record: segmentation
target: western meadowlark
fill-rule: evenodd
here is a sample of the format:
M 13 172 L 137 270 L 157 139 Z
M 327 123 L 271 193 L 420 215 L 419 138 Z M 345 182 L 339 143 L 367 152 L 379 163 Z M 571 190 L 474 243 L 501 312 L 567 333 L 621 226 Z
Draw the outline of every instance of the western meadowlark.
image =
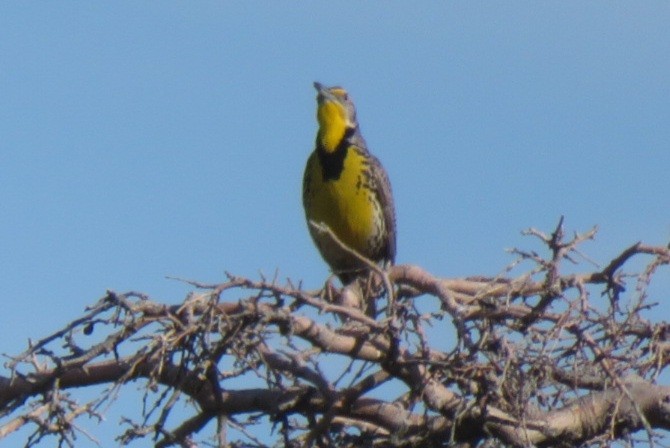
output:
M 315 82 L 317 93 L 317 119 L 319 126 L 316 139 L 316 147 L 308 159 L 303 180 L 303 203 L 310 233 L 322 256 L 345 286 L 361 275 L 369 271 L 369 266 L 351 251 L 385 267 L 394 263 L 396 251 L 396 233 L 394 203 L 387 174 L 378 159 L 369 152 L 359 128 L 354 105 L 345 89 L 338 87 L 327 87 Z

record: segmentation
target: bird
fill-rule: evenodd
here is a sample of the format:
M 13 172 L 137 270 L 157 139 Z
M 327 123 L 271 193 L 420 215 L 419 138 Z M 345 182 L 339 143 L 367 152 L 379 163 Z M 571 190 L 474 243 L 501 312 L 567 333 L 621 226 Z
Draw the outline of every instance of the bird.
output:
M 382 268 L 387 268 L 395 263 L 396 249 L 396 223 L 394 202 L 389 178 L 379 159 L 371 154 L 363 137 L 357 120 L 355 106 L 347 91 L 339 86 L 327 87 L 315 81 L 318 126 L 315 148 L 308 158 L 304 172 L 302 197 L 305 214 L 311 236 L 322 257 L 345 286 L 370 272 L 369 260 Z

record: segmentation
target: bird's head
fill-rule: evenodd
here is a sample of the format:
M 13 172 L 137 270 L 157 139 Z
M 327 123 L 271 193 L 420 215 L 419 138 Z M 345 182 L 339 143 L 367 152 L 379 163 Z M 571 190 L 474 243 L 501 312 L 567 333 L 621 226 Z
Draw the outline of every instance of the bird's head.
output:
M 357 127 L 356 114 L 354 105 L 345 89 L 341 87 L 327 87 L 315 81 L 314 85 L 317 91 L 317 118 L 319 125 L 318 138 L 318 142 L 325 151 L 330 152 L 335 151 L 348 132 L 354 131 Z

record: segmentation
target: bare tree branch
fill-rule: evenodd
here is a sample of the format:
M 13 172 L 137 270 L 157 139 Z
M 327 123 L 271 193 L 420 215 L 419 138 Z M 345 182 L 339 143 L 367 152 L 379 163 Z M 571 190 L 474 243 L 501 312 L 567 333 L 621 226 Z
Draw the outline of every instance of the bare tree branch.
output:
M 150 436 L 158 446 L 199 447 L 206 428 L 216 428 L 208 437 L 218 446 L 262 446 L 275 443 L 290 446 L 448 446 L 544 446 L 607 445 L 642 430 L 650 444 L 670 428 L 670 387 L 656 383 L 670 360 L 670 325 L 654 321 L 647 290 L 658 270 L 670 263 L 670 248 L 637 243 L 627 248 L 599 270 L 578 272 L 575 268 L 584 257 L 580 246 L 594 237 L 596 229 L 567 238 L 562 219 L 550 235 L 532 228 L 525 233 L 545 246 L 546 257 L 533 250 L 514 249 L 514 269 L 530 263 L 531 269 L 515 277 L 439 278 L 418 266 L 402 265 L 372 274 L 385 277 L 375 281 L 393 292 L 364 298 L 386 304 L 387 312 L 376 320 L 362 312 L 363 304 L 351 300 L 350 292 L 327 285 L 322 291 L 306 291 L 292 284 L 230 276 L 222 283 L 187 282 L 195 289 L 181 304 L 167 305 L 136 292 L 108 293 L 87 312 L 58 331 L 35 342 L 6 364 L 12 376 L 0 378 L 0 439 L 21 428 L 31 428 L 28 447 L 54 437 L 63 446 L 74 446 L 78 435 L 93 438 L 79 422 L 82 415 L 99 419 L 103 403 L 112 403 L 120 389 L 132 381 L 143 381 L 144 398 L 136 413 L 124 419 L 119 441 L 125 445 Z M 106 384 L 107 390 L 87 403 L 77 398 L 77 389 Z M 632 260 L 645 259 L 645 267 L 638 273 L 626 271 Z M 186 405 L 191 415 L 175 414 Z

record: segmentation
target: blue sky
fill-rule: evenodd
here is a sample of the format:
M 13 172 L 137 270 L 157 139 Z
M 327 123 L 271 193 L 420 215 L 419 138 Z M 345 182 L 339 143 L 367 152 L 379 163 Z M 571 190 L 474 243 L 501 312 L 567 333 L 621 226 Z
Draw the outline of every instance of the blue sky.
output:
M 313 81 L 346 86 L 357 104 L 359 121 L 370 148 L 385 164 L 393 185 L 398 216 L 398 263 L 418 263 L 439 276 L 494 275 L 512 260 L 505 248 L 538 246 L 519 232 L 531 226 L 551 231 L 562 214 L 570 231 L 601 227 L 596 240 L 582 249 L 602 264 L 635 241 L 666 245 L 670 239 L 670 30 L 670 3 L 653 2 L 506 2 L 358 3 L 213 2 L 5 3 L 0 7 L 0 197 L 0 288 L 5 309 L 0 330 L 4 353 L 19 353 L 29 337 L 38 338 L 74 319 L 108 290 L 141 290 L 157 300 L 177 304 L 189 289 L 165 276 L 184 277 L 209 282 L 223 281 L 224 271 L 256 278 L 261 274 L 304 281 L 308 287 L 320 287 L 328 272 L 307 234 L 300 200 L 302 173 L 316 133 Z M 670 278 L 666 272 L 658 277 L 666 296 Z M 659 308 L 659 317 L 670 315 L 667 302 Z

